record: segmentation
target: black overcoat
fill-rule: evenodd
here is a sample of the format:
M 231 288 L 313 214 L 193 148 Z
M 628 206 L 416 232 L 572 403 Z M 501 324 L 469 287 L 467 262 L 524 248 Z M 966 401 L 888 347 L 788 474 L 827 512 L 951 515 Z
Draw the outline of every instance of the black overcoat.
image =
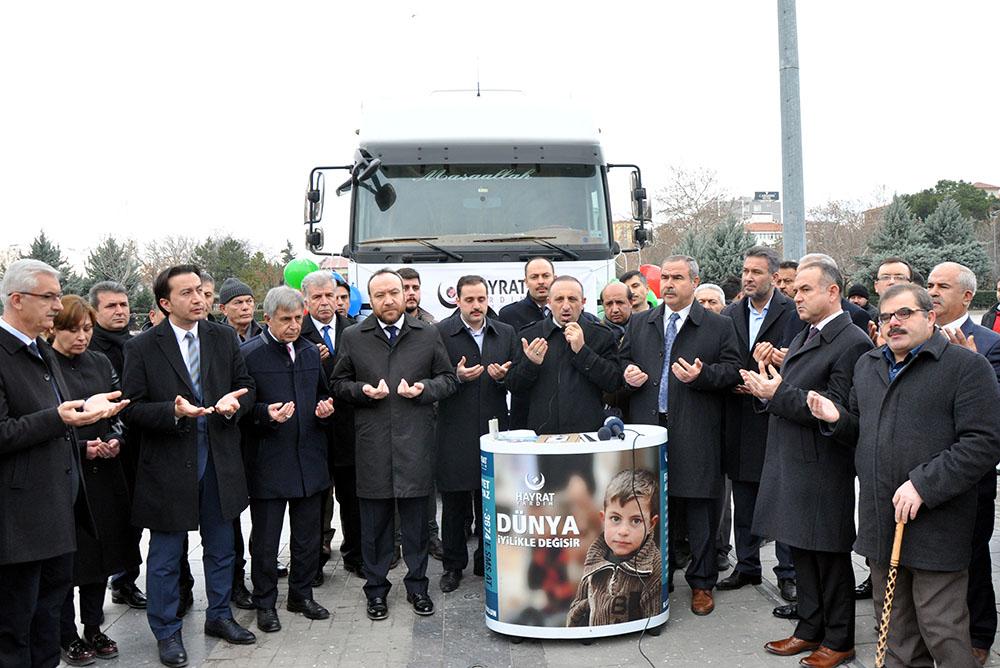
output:
M 581 316 L 578 322 L 583 330 L 585 343 L 578 353 L 574 353 L 565 339 L 563 331 L 549 318 L 532 324 L 519 331 L 517 336 L 530 342 L 539 337 L 548 340 L 548 349 L 540 366 L 528 360 L 519 341 L 514 362 L 506 378 L 507 386 L 515 396 L 520 395 L 527 399 L 528 405 L 527 427 L 541 434 L 554 434 L 595 431 L 601 427 L 605 418 L 602 393 L 615 391 L 622 386 L 617 340 L 610 329 L 597 321 Z
M 266 329 L 240 347 L 248 372 L 256 385 L 256 402 L 242 423 L 249 496 L 253 499 L 287 499 L 308 497 L 331 487 L 328 463 L 328 421 L 316 417 L 315 410 L 318 401 L 329 397 L 328 381 L 324 378 L 318 347 L 300 336 L 293 344 L 296 354 L 294 364 L 284 343 L 277 342 Z M 295 412 L 290 419 L 282 423 L 273 422 L 268 413 L 268 404 L 294 402 Z
M 354 407 L 349 402 L 336 402 L 335 412 L 327 427 L 330 442 L 328 456 L 329 467 L 338 467 L 355 466 L 355 440 Z M 336 313 L 334 323 L 334 342 L 335 350 L 322 362 L 325 379 L 330 383 L 339 352 L 339 342 L 344 330 L 355 324 L 356 319 Z M 301 337 L 315 344 L 325 344 L 322 334 L 316 328 L 311 318 L 307 315 L 304 319 Z
M 859 481 L 858 534 L 853 550 L 882 565 L 889 562 L 895 526 L 892 498 L 897 488 L 909 479 L 924 501 L 915 519 L 906 524 L 900 563 L 907 567 L 937 571 L 956 571 L 968 568 L 977 503 L 977 482 L 1000 460 L 1000 391 L 994 371 L 984 356 L 948 342 L 943 336 L 933 335 L 890 384 L 884 346 L 863 355 L 857 362 L 848 410 L 840 406 L 841 418 L 832 428 L 822 428 L 847 445 L 856 445 L 855 463 Z
M 133 501 L 133 525 L 163 532 L 190 531 L 199 526 L 199 487 L 197 457 L 197 427 L 195 418 L 174 418 L 174 401 L 178 394 L 197 406 L 189 374 L 169 319 L 164 319 L 159 325 L 136 336 L 126 344 L 123 391 L 132 402 L 123 412 L 126 425 L 142 431 L 142 446 Z M 203 320 L 198 322 L 203 406 L 212 406 L 226 394 L 245 387 L 250 391 L 241 397 L 239 411 L 230 419 L 213 413 L 207 416 L 209 447 L 217 478 L 223 518 L 236 518 L 249 505 L 238 421 L 255 402 L 255 385 L 247 371 L 233 329 L 226 325 Z
M 93 523 L 88 508 L 74 430 L 63 423 L 57 412 L 59 401 L 51 383 L 54 377 L 63 398 L 70 395 L 50 345 L 38 338 L 36 343 L 45 361 L 32 354 L 27 345 L 6 330 L 0 329 L 0 565 L 38 561 L 76 550 L 77 523 L 93 532 Z M 78 495 L 74 500 L 72 474 L 79 476 Z
M 726 408 L 725 473 L 732 480 L 752 482 L 759 482 L 765 456 L 768 424 L 768 416 L 757 412 L 752 396 L 733 393 L 728 398 Z M 735 326 L 742 369 L 759 371 L 758 363 L 753 357 L 753 347 L 762 342 L 769 342 L 777 348 L 782 347 L 786 329 L 792 321 L 799 322 L 794 303 L 779 290 L 775 289 L 765 318 L 755 340 L 751 342 L 749 338 L 749 298 L 745 298 L 724 308 L 723 314 L 732 318 Z
M 376 317 L 370 316 L 357 325 L 345 330 L 338 345 L 338 357 L 333 379 L 333 391 L 338 399 L 355 405 L 357 495 L 362 498 L 378 499 L 428 496 L 432 489 L 435 436 L 434 403 L 451 395 L 457 389 L 458 381 L 437 328 L 405 314 L 395 345 L 391 346 Z M 421 382 L 424 386 L 423 393 L 413 400 L 399 396 L 396 390 L 402 378 L 410 384 Z M 361 389 L 366 383 L 376 387 L 381 379 L 386 380 L 390 395 L 380 400 L 369 399 Z
M 104 420 L 76 429 L 76 433 L 88 499 L 97 532 L 97 538 L 82 529 L 77 532 L 77 550 L 74 556 L 74 583 L 83 584 L 103 581 L 110 575 L 136 567 L 141 563 L 140 552 L 130 520 L 131 500 L 121 455 L 131 445 L 124 440 L 119 420 Z M 68 399 L 85 399 L 95 394 L 120 390 L 120 384 L 118 376 L 108 358 L 101 353 L 89 350 L 71 358 L 55 352 L 69 393 Z M 120 444 L 119 456 L 107 459 L 102 458 L 86 459 L 86 442 L 95 439 L 107 441 L 117 439 Z
M 843 311 L 805 345 L 808 330 L 799 333 L 791 343 L 781 370 L 782 381 L 772 399 L 765 404 L 769 419 L 767 448 L 754 517 L 753 533 L 802 549 L 826 552 L 850 552 L 855 538 L 855 476 L 853 451 L 821 434 L 819 422 L 812 415 L 806 403 L 807 391 L 814 390 L 841 404 L 847 403 L 858 358 L 872 348 L 871 339 L 853 324 L 849 314 Z
M 723 417 L 727 393 L 739 382 L 740 355 L 732 322 L 729 318 L 707 311 L 695 300 L 671 347 L 671 364 L 682 358 L 692 364 L 697 357 L 704 364 L 699 376 L 691 383 L 683 383 L 671 372 L 668 376 L 668 491 L 671 496 L 691 498 L 719 498 L 725 489 L 722 471 Z M 657 307 L 631 316 L 622 348 L 622 368 L 633 363 L 649 375 L 648 380 L 630 395 L 628 422 L 659 425 L 659 386 L 663 379 L 664 329 L 665 303 Z
M 503 381 L 496 382 L 485 369 L 491 363 L 503 364 L 512 360 L 520 344 L 512 327 L 494 319 L 486 319 L 482 354 L 457 310 L 454 314 L 436 324 L 448 353 L 453 369 L 464 355 L 467 368 L 481 363 L 485 370 L 476 380 L 459 383 L 456 393 L 438 403 L 436 474 L 438 489 L 445 492 L 478 490 L 481 486 L 481 474 L 479 442 L 480 436 L 489 432 L 488 422 L 492 418 L 498 418 L 500 431 L 508 429 L 507 389 Z

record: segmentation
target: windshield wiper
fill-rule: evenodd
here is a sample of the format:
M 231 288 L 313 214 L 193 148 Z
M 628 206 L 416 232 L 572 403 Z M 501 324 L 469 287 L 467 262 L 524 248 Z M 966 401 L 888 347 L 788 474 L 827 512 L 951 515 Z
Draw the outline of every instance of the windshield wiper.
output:
M 436 237 L 411 237 L 409 238 L 389 238 L 371 239 L 359 242 L 359 245 L 371 245 L 388 242 L 395 243 L 415 242 L 425 246 L 443 254 L 448 257 L 453 259 L 458 262 L 464 261 L 464 257 L 461 255 L 429 242 L 438 238 Z
M 561 247 L 547 240 L 557 238 L 555 237 L 518 236 L 511 236 L 507 237 L 502 237 L 487 239 L 474 240 L 474 243 L 497 243 L 517 241 L 533 241 L 539 244 L 561 253 L 565 256 L 572 260 L 580 260 L 580 256 L 575 252 L 566 248 Z

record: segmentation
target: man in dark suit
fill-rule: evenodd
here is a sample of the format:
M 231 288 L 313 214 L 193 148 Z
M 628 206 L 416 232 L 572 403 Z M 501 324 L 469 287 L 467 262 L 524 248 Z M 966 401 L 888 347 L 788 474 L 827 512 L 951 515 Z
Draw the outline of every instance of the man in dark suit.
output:
M 1000 334 L 974 323 L 967 312 L 977 288 L 976 276 L 969 268 L 955 262 L 946 262 L 935 266 L 929 274 L 927 287 L 941 331 L 953 342 L 964 346 L 981 354 L 991 363 L 1000 383 Z M 970 627 L 973 649 L 980 664 L 984 664 L 995 639 L 997 628 L 996 598 L 992 580 L 992 566 L 989 543 L 994 531 L 996 489 L 996 473 L 991 469 L 980 481 L 978 487 L 976 519 L 973 535 L 972 556 L 969 568 L 968 605 L 970 614 Z
M 105 354 L 118 377 L 122 377 L 124 360 L 124 345 L 131 337 L 129 326 L 131 313 L 127 288 L 120 283 L 113 281 L 100 281 L 89 289 L 88 298 L 97 315 L 90 349 Z M 109 583 L 114 603 L 127 605 L 132 608 L 146 609 L 146 597 L 136 583 L 140 573 L 139 567 L 112 576 Z M 134 490 L 135 474 L 139 458 L 140 434 L 128 434 L 126 440 L 128 444 L 119 457 L 121 461 L 130 490 Z M 134 529 L 133 536 L 137 550 L 141 540 L 142 529 Z
M 340 504 L 340 516 L 343 534 L 340 550 L 345 570 L 363 578 L 362 569 L 360 527 L 360 514 L 356 490 L 354 440 L 354 411 L 350 404 L 344 403 L 336 410 L 328 428 L 329 447 L 328 462 L 334 488 L 323 495 L 323 511 L 321 516 L 322 550 L 317 574 L 312 586 L 320 586 L 323 581 L 322 569 L 332 553 L 334 503 L 331 491 L 335 491 L 337 500 Z M 339 341 L 345 329 L 355 323 L 354 319 L 337 311 L 338 295 L 346 290 L 349 303 L 349 288 L 346 283 L 337 282 L 329 270 L 318 270 L 303 278 L 301 288 L 308 312 L 303 321 L 301 337 L 318 346 L 325 380 L 331 378 L 336 364 Z
M 585 300 L 582 285 L 575 277 L 561 276 L 553 281 L 549 290 L 549 307 L 553 316 L 520 329 L 521 346 L 506 379 L 507 385 L 515 397 L 519 395 L 528 403 L 527 427 L 540 434 L 554 434 L 595 431 L 602 426 L 604 418 L 602 393 L 614 393 L 621 385 L 617 340 L 610 329 L 596 321 L 582 317 Z
M 858 532 L 854 550 L 869 559 L 875 595 L 874 608 L 877 615 L 882 608 L 895 524 L 906 523 L 888 638 L 890 665 L 976 666 L 970 639 L 967 602 L 968 574 L 977 509 L 978 482 L 1000 460 L 1000 419 L 995 411 L 1000 398 L 996 374 L 984 357 L 952 343 L 935 331 L 936 314 L 926 289 L 912 284 L 898 284 L 884 292 L 880 304 L 881 332 L 888 344 L 861 356 L 856 366 L 848 408 L 811 391 L 806 400 L 813 415 L 827 424 L 820 429 L 848 447 L 854 447 L 859 489 Z
M 474 514 L 476 526 L 482 527 L 482 495 L 479 438 L 489 432 L 489 419 L 497 418 L 500 430 L 508 429 L 507 392 L 503 383 L 516 352 L 517 336 L 511 326 L 487 318 L 488 296 L 486 280 L 479 276 L 462 276 L 456 284 L 458 307 L 454 315 L 436 324 L 459 381 L 458 392 L 438 403 L 436 478 L 442 497 L 443 574 L 440 581 L 441 591 L 448 593 L 458 587 L 468 560 L 465 530 L 467 516 Z M 474 575 L 483 575 L 483 532 L 478 532 L 479 545 L 474 555 Z
M 291 563 L 287 609 L 314 620 L 328 619 L 330 613 L 314 600 L 311 582 L 319 567 L 321 535 L 316 529 L 321 517 L 324 493 L 329 496 L 329 476 L 327 464 L 328 441 L 325 420 L 334 413 L 317 346 L 300 337 L 305 302 L 300 293 L 285 285 L 270 289 L 264 301 L 265 328 L 261 334 L 241 346 L 241 352 L 256 386 L 256 404 L 244 422 L 248 481 L 253 528 L 251 535 L 252 575 L 258 629 L 273 633 L 281 628 L 276 609 L 278 575 L 276 565 L 286 507 L 291 529 Z
M 768 417 L 755 410 L 753 398 L 742 384 L 728 400 L 726 414 L 725 472 L 732 483 L 734 533 L 737 563 L 732 574 L 718 583 L 719 590 L 729 590 L 761 582 L 760 539 L 752 534 L 752 524 L 766 448 Z M 780 348 L 787 327 L 798 320 L 793 302 L 773 285 L 778 276 L 779 260 L 777 253 L 771 248 L 758 246 L 749 250 L 744 260 L 742 275 L 743 299 L 725 308 L 722 313 L 733 319 L 742 359 L 741 368 L 754 371 L 759 368 L 755 352 Z M 779 543 L 774 546 L 778 562 L 774 569 L 782 597 L 792 602 L 795 598 L 794 569 L 787 546 Z
M 984 314 L 981 319 L 982 326 L 995 332 L 1000 333 L 1000 319 L 997 318 L 998 311 L 1000 311 L 1000 280 L 996 285 L 996 296 L 998 301 L 991 305 Z
M 512 326 L 516 333 L 528 325 L 542 320 L 550 316 L 551 312 L 548 306 L 548 296 L 550 287 L 555 277 L 554 263 L 547 258 L 538 257 L 527 260 L 524 269 L 524 283 L 527 294 L 522 300 L 502 307 L 497 316 L 498 320 Z M 511 394 L 510 429 L 526 428 L 529 406 L 525 398 Z
M 854 453 L 822 435 L 805 399 L 811 389 L 843 404 L 847 402 L 857 359 L 873 347 L 869 336 L 856 327 L 840 306 L 842 277 L 834 266 L 824 263 L 800 264 L 795 281 L 795 302 L 799 317 L 810 325 L 792 340 L 779 375 L 774 366 L 760 363 L 760 371 L 741 371 L 745 384 L 769 415 L 767 448 L 753 523 L 753 535 L 771 538 L 791 547 L 797 575 L 797 612 L 800 619 L 792 636 L 765 644 L 767 652 L 787 657 L 806 651 L 816 652 L 808 665 L 831 665 L 853 658 L 855 642 L 854 580 L 851 553 L 854 537 Z
M 692 555 L 685 576 L 692 590 L 691 610 L 698 615 L 707 615 L 715 609 L 712 591 L 718 579 L 715 541 L 720 518 L 719 504 L 725 490 L 722 470 L 723 418 L 726 394 L 739 382 L 740 353 L 732 320 L 704 309 L 693 297 L 700 278 L 697 262 L 688 256 L 667 257 L 661 268 L 661 296 L 664 302 L 659 307 L 632 315 L 622 347 L 625 383 L 634 390 L 629 402 L 629 420 L 637 423 L 659 425 L 669 428 L 668 441 L 669 488 L 671 524 L 682 517 Z M 668 542 L 672 553 L 679 536 L 674 534 Z
M 409 570 L 404 580 L 408 601 L 419 616 L 433 614 L 434 606 L 427 592 L 427 499 L 433 482 L 434 404 L 455 392 L 458 382 L 437 328 L 404 314 L 403 280 L 389 268 L 374 272 L 367 285 L 373 313 L 357 326 L 346 329 L 341 338 L 332 386 L 337 399 L 355 404 L 357 488 L 361 510 L 363 559 L 366 578 L 367 615 L 375 621 L 388 618 L 387 595 L 391 586 L 387 578 L 393 551 L 393 509 L 398 507 L 401 526 L 403 554 Z
M 237 644 L 255 643 L 255 636 L 235 621 L 229 608 L 234 558 L 233 521 L 249 503 L 237 421 L 254 403 L 254 383 L 247 371 L 231 328 L 209 321 L 198 268 L 193 265 L 179 265 L 163 270 L 154 281 L 154 297 L 167 318 L 154 328 L 127 342 L 125 352 L 124 392 L 133 401 L 125 415 L 127 424 L 143 432 L 143 457 L 139 464 L 132 516 L 133 524 L 150 529 L 150 543 L 147 561 L 147 617 L 157 642 L 161 662 L 171 667 L 187 664 L 178 615 L 180 563 L 187 532 L 200 528 L 208 603 L 204 633 Z
M 60 658 L 60 611 L 71 586 L 77 526 L 94 534 L 81 474 L 82 469 L 74 429 L 117 414 L 128 402 L 112 403 L 121 393 L 100 394 L 85 400 L 63 401 L 69 395 L 52 348 L 39 337 L 53 326 L 54 317 L 62 310 L 59 272 L 43 262 L 28 259 L 15 261 L 6 270 L 0 289 L 4 309 L 0 325 L 0 522 L 0 664 L 4 666 L 57 666 Z

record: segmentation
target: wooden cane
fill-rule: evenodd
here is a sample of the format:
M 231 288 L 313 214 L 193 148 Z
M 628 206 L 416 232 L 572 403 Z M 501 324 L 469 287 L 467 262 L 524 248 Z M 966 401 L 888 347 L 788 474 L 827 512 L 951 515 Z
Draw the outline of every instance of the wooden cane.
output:
M 888 571 L 883 605 L 876 648 L 875 668 L 884 668 L 887 643 L 887 638 L 896 582 L 902 542 L 905 525 L 903 522 L 897 522 L 895 530 L 890 562 L 890 567 Z

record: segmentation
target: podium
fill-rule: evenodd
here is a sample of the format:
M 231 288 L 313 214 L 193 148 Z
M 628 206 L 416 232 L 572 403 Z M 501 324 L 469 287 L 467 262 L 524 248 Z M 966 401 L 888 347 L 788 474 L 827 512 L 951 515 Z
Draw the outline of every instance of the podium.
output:
M 624 439 L 598 440 L 595 433 L 535 436 L 532 432 L 502 432 L 481 437 L 484 554 L 485 622 L 488 628 L 503 634 L 535 638 L 583 638 L 616 635 L 661 626 L 669 617 L 667 546 L 667 429 L 654 425 L 626 425 Z M 652 494 L 635 497 L 645 481 Z M 620 523 L 632 523 L 632 538 Z

